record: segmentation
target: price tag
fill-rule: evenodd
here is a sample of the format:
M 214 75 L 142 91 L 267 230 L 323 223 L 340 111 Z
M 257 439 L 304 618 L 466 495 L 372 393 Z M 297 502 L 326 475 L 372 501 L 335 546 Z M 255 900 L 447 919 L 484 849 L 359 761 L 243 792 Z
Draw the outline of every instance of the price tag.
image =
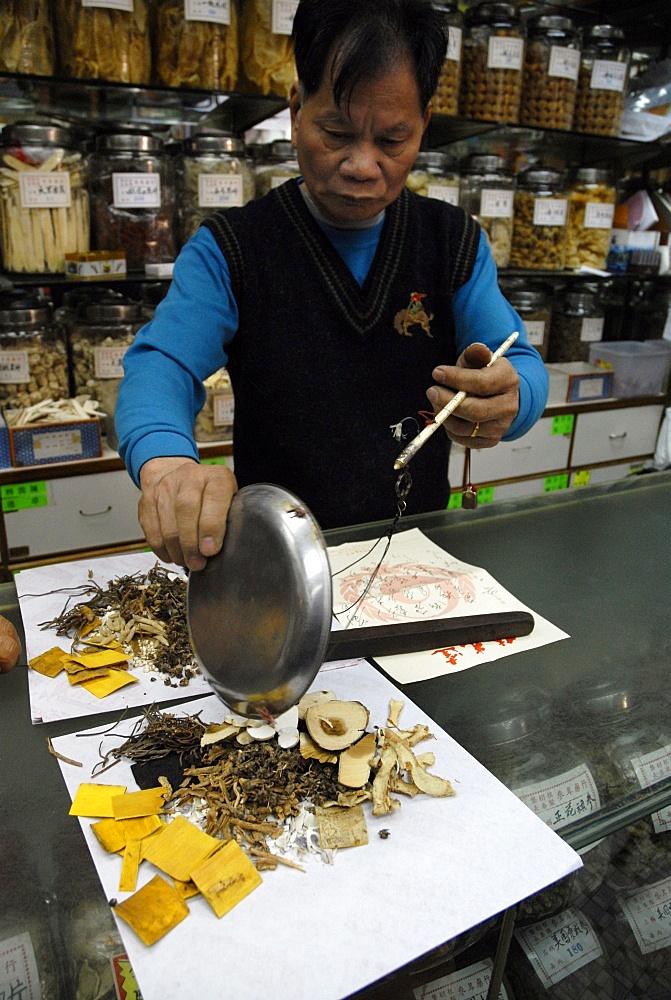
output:
M 488 46 L 487 68 L 518 71 L 522 69 L 524 46 L 524 40 L 519 38 L 500 36 L 490 36 Z
M 580 338 L 581 342 L 598 342 L 602 340 L 604 321 L 604 317 L 589 317 L 582 320 Z
M 214 208 L 243 207 L 243 179 L 241 175 L 231 174 L 222 174 L 200 173 L 198 177 L 198 207 Z
M 595 89 L 606 90 L 618 92 L 622 92 L 625 87 L 628 65 L 626 62 L 622 62 L 609 60 L 595 60 L 593 66 L 590 82 L 590 88 Z
M 566 199 L 545 198 L 536 198 L 534 202 L 533 225 L 555 227 L 565 225 L 567 216 L 567 203 Z
M 478 504 L 490 502 L 494 500 L 495 486 L 488 486 L 480 487 L 479 485 L 477 493 Z
M 29 209 L 38 208 L 71 208 L 71 197 L 70 174 L 64 171 L 19 172 L 19 186 L 21 207 Z
M 457 971 L 421 986 L 414 988 L 413 992 L 416 1000 L 486 1000 L 490 981 L 493 961 L 487 959 L 476 963 L 462 970 Z M 502 984 L 498 994 L 498 1000 L 508 1000 L 508 993 Z
M 32 443 L 35 460 L 45 461 L 73 456 L 83 456 L 82 434 L 80 429 L 53 431 L 33 435 Z
M 598 202 L 588 202 L 585 206 L 583 228 L 611 229 L 613 221 L 615 204 Z
M 459 201 L 459 188 L 455 186 L 439 185 L 428 184 L 428 196 L 452 205 L 457 206 Z
M 525 320 L 524 324 L 527 336 L 527 342 L 533 346 L 538 347 L 542 345 L 544 341 L 546 324 L 544 320 Z
M 16 998 L 22 1000 L 40 1000 L 41 994 L 40 980 L 32 942 L 29 933 L 26 932 L 0 941 L 0 998 Z
M 667 878 L 644 888 L 621 902 L 623 913 L 628 921 L 642 954 L 647 954 L 671 946 L 671 878 Z
M 104 8 L 132 13 L 134 0 L 81 0 L 82 7 Z
M 548 76 L 577 81 L 579 73 L 580 61 L 580 51 L 575 49 L 570 49 L 565 47 L 552 45 L 550 51 L 550 57 L 548 69 Z
M 671 746 L 667 746 L 660 749 L 638 757 L 631 760 L 632 766 L 641 787 L 646 789 L 656 782 L 671 776 Z M 671 806 L 664 810 L 656 812 L 652 817 L 654 829 L 657 833 L 671 832 Z
M 234 415 L 234 397 L 231 392 L 213 394 L 213 423 L 215 427 L 232 426 Z
M 576 472 L 574 476 L 573 485 L 576 487 L 588 486 L 590 481 L 591 475 L 590 470 L 581 470 Z
M 544 480 L 544 492 L 551 492 L 567 488 L 569 481 L 568 473 L 546 477 Z
M 37 481 L 35 482 L 8 485 L 0 487 L 0 495 L 3 512 L 8 513 L 13 511 L 44 506 L 48 506 L 47 481 Z
M 481 191 L 480 204 L 480 210 L 479 214 L 484 218 L 512 218 L 513 214 L 513 194 L 512 190 L 495 189 L 486 188 Z
M 128 344 L 123 346 L 103 347 L 98 347 L 94 349 L 94 373 L 96 378 L 105 379 L 121 379 L 123 375 L 122 359 L 127 350 Z
M 9 384 L 21 384 L 30 382 L 29 357 L 27 351 L 15 350 L 0 350 L 0 381 Z
M 291 35 L 294 18 L 298 4 L 298 0 L 272 0 L 272 33 L 286 35 Z
M 587 764 L 583 763 L 572 769 L 546 780 L 525 785 L 513 790 L 520 799 L 553 829 L 558 829 L 600 808 L 600 798 L 597 786 Z M 565 480 L 562 487 L 555 486 L 552 488 L 562 488 L 568 484 L 568 476 L 562 475 L 545 479 Z
M 218 456 L 211 458 L 201 459 L 201 464 L 208 465 L 227 465 L 227 456 Z
M 552 418 L 551 431 L 551 435 L 569 435 L 572 433 L 575 419 L 575 414 L 564 414 Z
M 189 20 L 215 23 L 225 25 L 230 25 L 231 21 L 230 12 L 230 0 L 185 0 L 184 5 L 184 14 L 185 20 Z
M 112 176 L 113 184 L 113 203 L 115 208 L 160 208 L 161 202 L 161 187 L 160 176 L 155 173 L 120 173 L 114 172 Z
M 604 954 L 601 945 L 591 925 L 585 916 L 575 908 L 570 908 L 555 916 L 515 932 L 517 939 L 544 986 L 547 989 Z
M 448 44 L 447 48 L 446 59 L 453 61 L 459 62 L 461 58 L 462 42 L 462 29 L 457 26 L 448 26 Z

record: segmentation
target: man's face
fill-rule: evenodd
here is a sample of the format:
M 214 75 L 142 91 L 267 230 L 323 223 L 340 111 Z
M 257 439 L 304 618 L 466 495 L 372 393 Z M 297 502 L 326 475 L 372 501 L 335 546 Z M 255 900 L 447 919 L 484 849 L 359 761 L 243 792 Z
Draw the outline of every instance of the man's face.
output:
M 346 227 L 372 219 L 398 196 L 415 161 L 430 114 L 421 109 L 418 87 L 408 60 L 401 60 L 397 69 L 372 81 L 362 82 L 353 92 L 349 106 L 337 107 L 333 98 L 330 75 L 326 74 L 318 91 L 301 103 L 298 89 L 294 86 L 290 98 L 292 142 L 297 151 L 299 164 L 308 191 L 324 218 L 333 225 Z

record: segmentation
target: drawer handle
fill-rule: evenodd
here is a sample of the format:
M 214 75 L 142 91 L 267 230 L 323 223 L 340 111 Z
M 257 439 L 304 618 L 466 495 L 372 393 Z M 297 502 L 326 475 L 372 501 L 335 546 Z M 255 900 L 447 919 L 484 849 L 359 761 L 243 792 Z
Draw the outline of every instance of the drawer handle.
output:
M 627 433 L 628 432 L 624 431 L 617 434 L 611 432 L 608 436 L 610 440 L 622 440 L 627 437 Z
M 514 447 L 511 450 L 514 452 L 529 451 L 533 448 L 529 445 L 526 446 Z
M 112 505 L 108 505 L 104 510 L 92 512 L 86 512 L 80 509 L 79 512 L 80 515 L 86 517 L 93 517 L 108 513 L 112 510 Z

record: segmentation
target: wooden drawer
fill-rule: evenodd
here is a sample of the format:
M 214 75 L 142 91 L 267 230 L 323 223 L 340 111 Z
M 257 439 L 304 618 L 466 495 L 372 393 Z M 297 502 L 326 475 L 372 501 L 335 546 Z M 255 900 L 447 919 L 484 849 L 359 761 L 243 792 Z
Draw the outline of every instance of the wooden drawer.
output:
M 137 505 L 140 494 L 125 470 L 47 480 L 47 505 L 9 512 L 4 515 L 10 561 L 123 543 L 139 542 L 144 538 L 137 519 Z
M 522 437 L 512 442 L 502 442 L 492 449 L 472 450 L 472 462 L 471 477 L 474 483 L 488 483 L 498 480 L 526 476 L 567 467 L 570 447 L 571 435 L 552 432 L 555 426 L 553 417 L 543 417 Z
M 577 414 L 571 462 L 572 467 L 625 459 L 630 457 L 649 455 L 654 453 L 663 407 L 655 404 L 604 410 L 592 413 Z

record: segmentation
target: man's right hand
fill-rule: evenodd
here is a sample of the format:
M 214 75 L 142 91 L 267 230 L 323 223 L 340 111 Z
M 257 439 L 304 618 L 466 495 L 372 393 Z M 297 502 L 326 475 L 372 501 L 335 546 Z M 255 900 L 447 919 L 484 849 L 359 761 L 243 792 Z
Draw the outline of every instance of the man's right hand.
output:
M 237 485 L 234 475 L 227 467 L 218 465 L 202 465 L 187 457 L 164 457 L 150 460 L 143 465 L 140 474 L 142 495 L 139 502 L 138 517 L 149 545 L 160 559 L 195 570 L 203 569 L 208 558 L 219 552 L 223 543 L 228 510 Z

